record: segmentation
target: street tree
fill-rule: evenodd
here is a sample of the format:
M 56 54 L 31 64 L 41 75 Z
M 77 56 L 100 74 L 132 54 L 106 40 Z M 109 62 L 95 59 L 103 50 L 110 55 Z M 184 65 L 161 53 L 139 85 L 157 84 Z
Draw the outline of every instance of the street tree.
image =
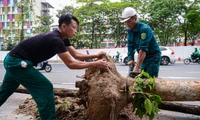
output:
M 69 5 L 66 6 L 62 9 L 61 10 L 57 10 L 57 12 L 56 17 L 59 18 L 61 14 L 65 14 L 64 13 L 73 15 L 74 9 L 74 7 L 72 6 L 67 6 Z
M 161 45 L 166 45 L 173 42 L 175 39 L 183 35 L 184 37 L 184 43 L 185 47 L 187 45 L 188 37 L 193 34 L 198 34 L 195 31 L 200 28 L 199 27 L 199 0 L 190 1 L 190 0 L 183 1 L 175 0 L 167 0 L 169 1 L 164 0 L 160 1 L 161 0 L 151 0 L 147 5 L 144 11 L 145 11 L 147 16 L 144 20 L 148 23 L 150 24 L 154 31 L 158 36 L 160 40 Z
M 43 14 L 42 16 L 36 16 L 36 20 L 35 21 L 37 24 L 37 26 L 33 28 L 33 34 L 38 34 L 45 33 L 50 31 L 51 27 L 50 25 L 54 22 L 52 16 Z

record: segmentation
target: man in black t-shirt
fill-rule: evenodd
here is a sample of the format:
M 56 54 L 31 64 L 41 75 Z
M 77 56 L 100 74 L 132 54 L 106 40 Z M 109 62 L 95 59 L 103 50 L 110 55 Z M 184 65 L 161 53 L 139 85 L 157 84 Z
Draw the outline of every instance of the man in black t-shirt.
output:
M 77 18 L 71 15 L 63 14 L 59 19 L 59 29 L 54 31 L 38 35 L 25 40 L 20 43 L 12 49 L 4 59 L 4 66 L 6 70 L 2 85 L 0 87 L 0 106 L 7 100 L 9 96 L 11 96 L 21 83 L 30 93 L 37 104 L 41 120 L 56 120 L 55 104 L 54 97 L 53 85 L 43 74 L 33 67 L 35 65 L 52 57 L 57 54 L 65 64 L 65 65 L 71 69 L 82 69 L 92 67 L 106 68 L 108 66 L 107 62 L 103 60 L 99 60 L 94 62 L 81 62 L 74 59 L 84 60 L 96 58 L 99 58 L 105 54 L 103 51 L 97 54 L 88 54 L 88 55 L 77 52 L 71 44 L 69 39 L 74 37 L 76 35 L 79 22 Z

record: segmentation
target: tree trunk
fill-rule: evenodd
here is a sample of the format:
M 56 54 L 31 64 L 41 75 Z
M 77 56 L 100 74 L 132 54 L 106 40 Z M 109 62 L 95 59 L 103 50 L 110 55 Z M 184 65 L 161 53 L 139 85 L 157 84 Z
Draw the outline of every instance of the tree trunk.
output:
M 62 88 L 54 88 L 54 95 L 60 96 L 63 97 L 77 97 L 77 92 L 79 91 L 75 90 Z M 29 93 L 26 88 L 24 88 L 21 84 L 16 90 L 15 92 L 29 94 Z M 0 86 L 2 84 L 0 81 Z
M 160 109 L 169 110 L 181 112 L 186 113 L 198 115 L 200 115 L 200 106 L 186 104 L 173 102 L 165 101 L 163 101 L 159 106 Z

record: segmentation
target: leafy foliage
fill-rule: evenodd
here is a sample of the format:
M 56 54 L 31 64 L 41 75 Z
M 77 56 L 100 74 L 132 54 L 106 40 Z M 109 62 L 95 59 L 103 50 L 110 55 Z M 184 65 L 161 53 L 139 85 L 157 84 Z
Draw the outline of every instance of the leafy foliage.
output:
M 132 96 L 133 111 L 136 111 L 136 115 L 138 115 L 142 120 L 143 116 L 143 115 L 147 115 L 149 118 L 151 120 L 153 119 L 155 114 L 157 114 L 159 110 L 158 107 L 158 103 L 159 105 L 162 101 L 161 97 L 157 95 L 150 93 L 149 93 L 145 91 L 150 91 L 154 89 L 155 83 L 155 78 L 150 77 L 149 74 L 143 71 L 142 72 L 142 73 L 137 76 L 134 84 L 132 88 L 133 91 L 135 91 Z M 143 79 L 140 77 L 144 76 L 148 78 L 149 79 Z
M 176 39 L 181 39 L 181 36 L 185 38 L 184 44 L 186 45 L 188 39 L 195 39 L 195 36 L 199 34 L 200 28 L 200 20 L 199 13 L 200 5 L 199 7 L 200 0 L 192 0 L 194 1 L 188 0 L 183 1 L 181 0 L 121 0 L 121 2 L 111 2 L 108 0 L 77 0 L 77 3 L 82 3 L 81 7 L 74 8 L 70 6 L 66 6 L 63 10 L 58 11 L 57 17 L 59 17 L 59 14 L 64 12 L 72 14 L 78 17 L 80 24 L 79 30 L 80 34 L 78 34 L 76 38 L 73 39 L 73 41 L 77 46 L 77 48 L 85 47 L 96 48 L 100 48 L 100 43 L 105 39 L 113 39 L 116 43 L 122 40 L 126 39 L 127 35 L 126 26 L 120 22 L 121 17 L 121 13 L 124 8 L 129 6 L 135 8 L 138 14 L 139 21 L 149 24 L 153 30 L 160 45 L 164 46 L 170 44 L 177 43 L 181 42 Z
M 41 16 L 37 16 L 37 18 L 35 22 L 39 25 L 36 27 L 34 27 L 33 32 L 34 34 L 38 34 L 45 33 L 50 31 L 50 26 L 53 22 L 52 16 L 46 15 L 45 14 Z

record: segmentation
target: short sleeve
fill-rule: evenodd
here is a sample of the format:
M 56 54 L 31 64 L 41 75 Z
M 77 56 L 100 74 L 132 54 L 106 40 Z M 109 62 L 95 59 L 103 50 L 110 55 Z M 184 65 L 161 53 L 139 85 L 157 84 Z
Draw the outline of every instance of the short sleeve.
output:
M 58 37 L 54 37 L 56 38 L 52 39 L 51 44 L 52 50 L 56 53 L 62 53 L 67 51 L 66 47 L 62 39 Z
M 140 34 L 140 40 L 141 38 L 140 42 L 140 46 L 139 49 L 140 49 L 147 52 L 148 50 L 149 44 L 152 37 L 152 31 L 150 29 L 146 28 L 142 30 Z
M 67 46 L 71 46 L 70 40 L 67 38 L 63 40 L 66 47 Z

